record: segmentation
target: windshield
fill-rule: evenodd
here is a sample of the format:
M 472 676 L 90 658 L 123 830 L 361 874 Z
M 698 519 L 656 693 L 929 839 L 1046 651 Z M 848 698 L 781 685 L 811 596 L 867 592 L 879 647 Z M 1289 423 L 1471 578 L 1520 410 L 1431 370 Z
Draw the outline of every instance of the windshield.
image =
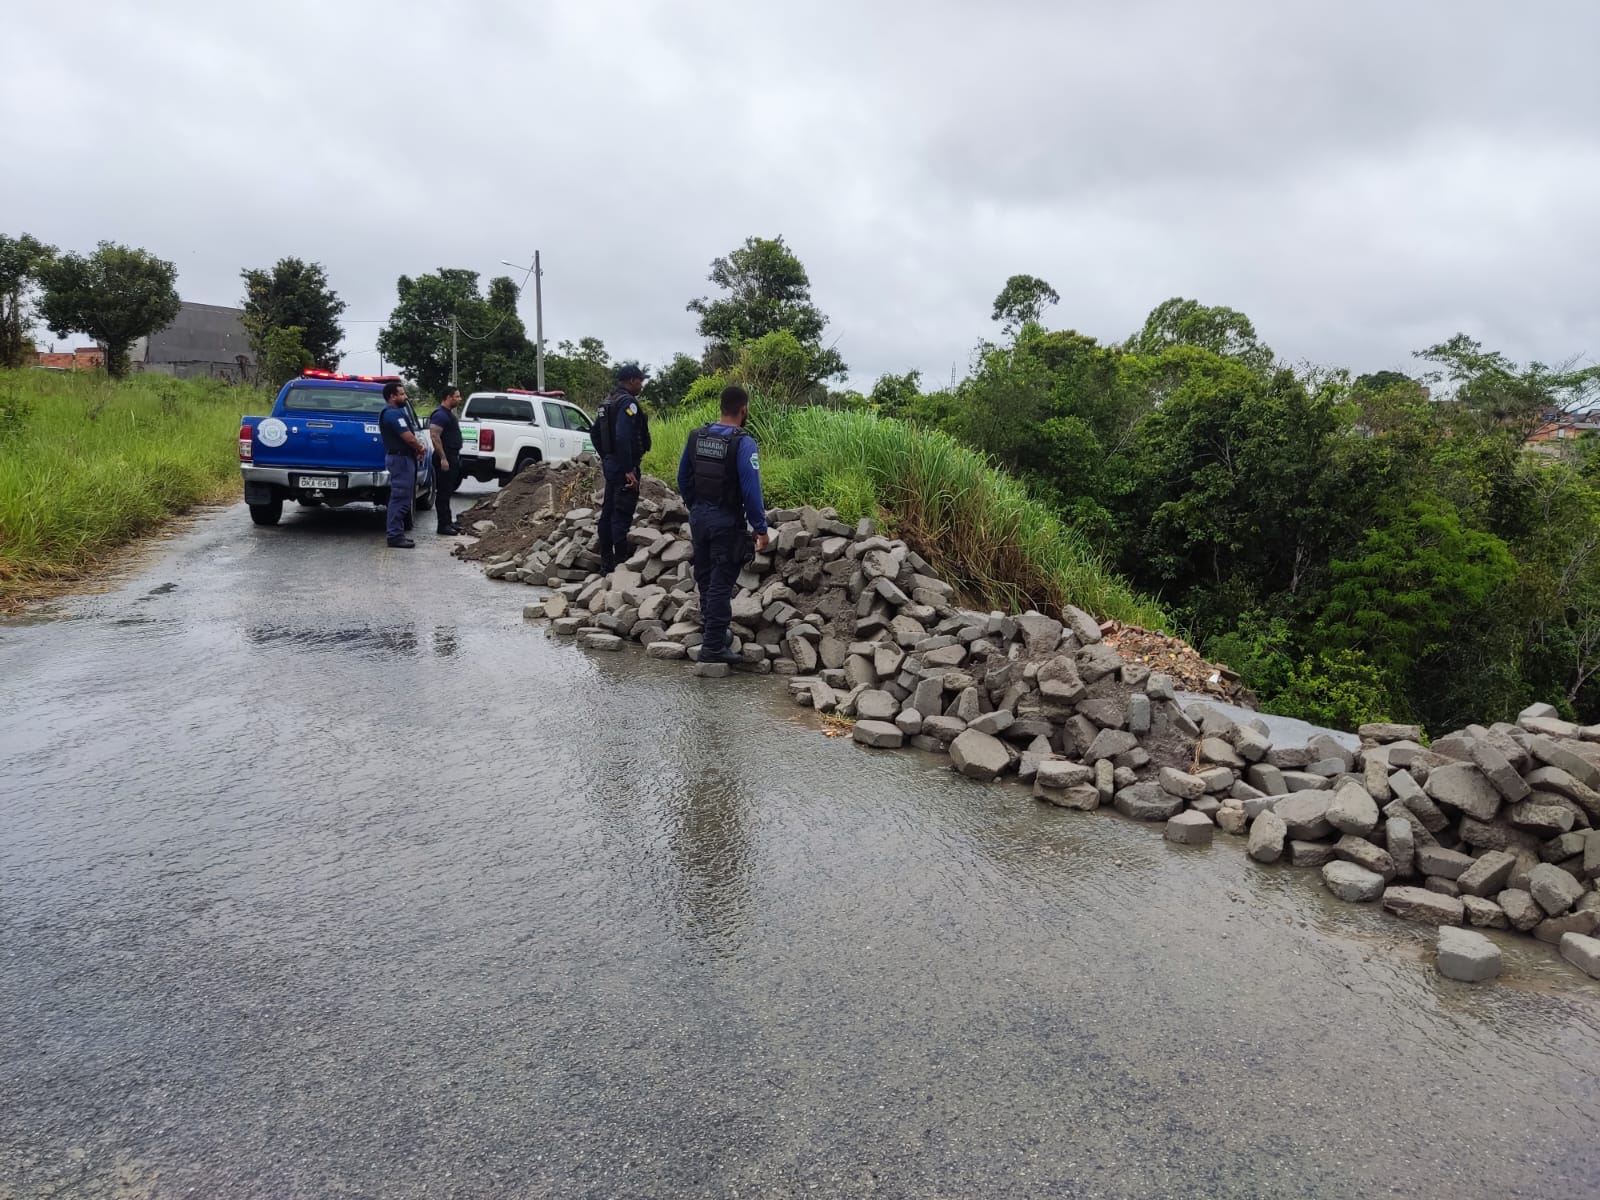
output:
M 386 406 L 381 391 L 376 388 L 365 389 L 292 385 L 284 396 L 283 407 L 288 410 L 371 414 L 380 412 Z

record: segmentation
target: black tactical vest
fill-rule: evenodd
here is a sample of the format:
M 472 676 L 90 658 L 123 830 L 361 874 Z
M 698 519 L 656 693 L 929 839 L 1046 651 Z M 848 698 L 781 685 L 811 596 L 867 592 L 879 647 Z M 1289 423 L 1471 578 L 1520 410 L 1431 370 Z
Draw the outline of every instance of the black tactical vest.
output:
M 742 509 L 742 493 L 739 477 L 737 448 L 740 440 L 748 435 L 741 429 L 725 432 L 715 431 L 709 424 L 693 433 L 694 447 L 691 453 L 693 472 L 693 503 L 711 503 L 734 512 Z

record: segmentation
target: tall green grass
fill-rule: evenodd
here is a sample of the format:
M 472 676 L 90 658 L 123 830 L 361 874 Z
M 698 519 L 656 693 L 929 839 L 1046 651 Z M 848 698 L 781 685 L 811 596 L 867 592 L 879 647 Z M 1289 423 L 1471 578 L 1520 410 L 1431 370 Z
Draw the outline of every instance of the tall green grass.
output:
M 1056 609 L 1069 602 L 1097 615 L 1151 628 L 1170 628 L 1169 619 L 1157 603 L 1141 595 L 1110 571 L 1084 538 L 1026 492 L 1022 484 L 946 434 L 867 413 L 763 406 L 753 409 L 750 431 L 758 439 L 764 488 L 768 505 L 835 507 L 843 520 L 873 516 L 918 550 L 970 605 L 1011 611 Z M 687 433 L 717 415 L 709 405 L 655 422 L 644 470 L 673 483 Z
M 52 582 L 79 577 L 110 550 L 194 504 L 230 494 L 238 486 L 237 433 L 239 415 L 268 404 L 260 393 L 214 381 L 180 381 L 158 376 L 138 376 L 116 384 L 97 373 L 61 373 L 0 370 L 0 598 L 16 599 Z

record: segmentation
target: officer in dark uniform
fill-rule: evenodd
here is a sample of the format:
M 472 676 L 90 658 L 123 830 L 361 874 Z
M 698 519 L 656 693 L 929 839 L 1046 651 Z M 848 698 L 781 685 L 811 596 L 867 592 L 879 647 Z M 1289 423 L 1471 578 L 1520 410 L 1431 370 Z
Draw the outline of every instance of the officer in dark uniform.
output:
M 418 466 L 425 460 L 426 450 L 413 428 L 406 389 L 397 380 L 384 383 L 382 391 L 386 406 L 380 416 L 379 425 L 390 483 L 387 510 L 387 545 L 393 548 L 413 548 L 415 544 L 405 533 L 405 522 L 413 502 Z
M 743 661 L 728 648 L 732 593 L 738 575 L 756 552 L 766 551 L 769 540 L 760 480 L 757 442 L 743 429 L 748 416 L 749 396 L 744 389 L 735 385 L 722 390 L 720 420 L 695 430 L 688 438 L 679 466 L 678 489 L 689 507 L 693 549 L 693 569 L 699 593 L 704 626 L 698 661 L 735 663 Z M 753 545 L 746 523 L 755 534 Z
M 462 475 L 460 457 L 463 441 L 459 421 L 455 414 L 462 402 L 459 389 L 450 384 L 443 391 L 439 405 L 429 417 L 430 431 L 434 442 L 437 531 L 439 535 L 452 535 L 460 532 L 454 521 L 450 505 L 451 498 L 460 486 Z
M 644 384 L 645 374 L 635 363 L 621 366 L 617 373 L 617 386 L 602 405 L 597 417 L 596 430 L 600 435 L 597 445 L 602 457 L 602 468 L 605 484 L 603 503 L 598 521 L 598 546 L 603 572 L 608 573 L 631 556 L 628 535 L 640 495 L 640 465 L 643 456 L 651 447 L 647 415 L 637 398 Z

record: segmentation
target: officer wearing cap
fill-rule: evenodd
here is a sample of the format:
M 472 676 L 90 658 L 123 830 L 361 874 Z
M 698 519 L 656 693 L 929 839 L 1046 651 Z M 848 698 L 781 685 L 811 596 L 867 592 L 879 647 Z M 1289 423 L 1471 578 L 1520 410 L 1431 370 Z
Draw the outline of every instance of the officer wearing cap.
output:
M 765 551 L 769 543 L 756 442 L 743 428 L 748 417 L 749 395 L 736 384 L 722 390 L 719 420 L 693 431 L 688 439 L 679 465 L 678 488 L 690 511 L 694 575 L 699 592 L 703 621 L 699 661 L 735 663 L 742 661 L 728 646 L 732 593 L 738 575 L 755 552 Z M 754 543 L 746 529 L 747 521 L 755 536 Z
M 605 489 L 598 525 L 598 548 L 603 572 L 608 574 L 631 555 L 628 537 L 640 493 L 640 466 L 643 455 L 651 448 L 647 414 L 638 399 L 646 374 L 634 363 L 618 368 L 616 387 L 600 407 L 595 428 L 597 449 L 601 454 Z

